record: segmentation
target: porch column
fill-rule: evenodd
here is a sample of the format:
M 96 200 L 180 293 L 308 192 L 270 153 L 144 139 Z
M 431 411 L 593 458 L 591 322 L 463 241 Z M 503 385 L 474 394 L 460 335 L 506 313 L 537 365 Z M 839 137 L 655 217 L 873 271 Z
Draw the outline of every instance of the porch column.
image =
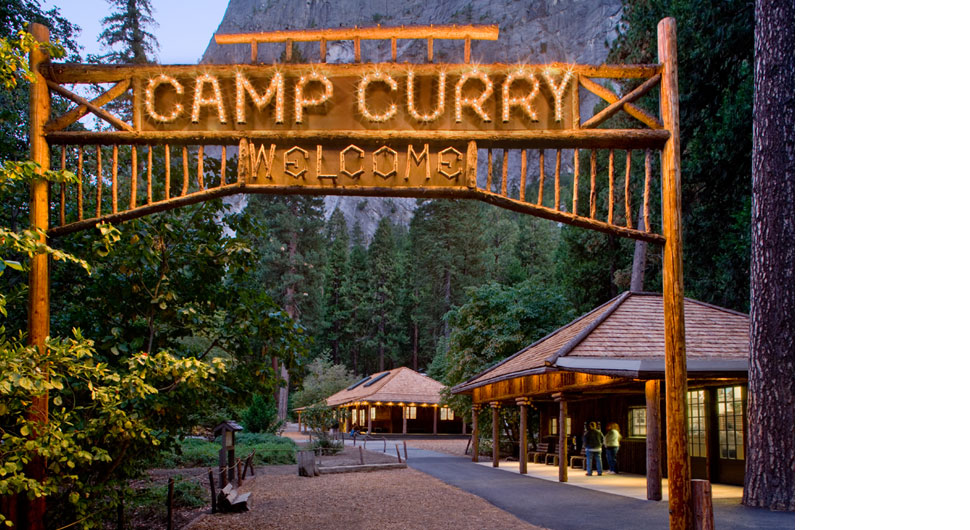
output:
M 437 424 L 439 412 L 438 411 L 438 405 L 436 404 L 437 405 L 433 405 L 433 434 L 437 435 Z
M 519 456 L 519 470 L 520 474 L 527 474 L 528 439 L 528 408 L 530 404 L 529 400 L 525 398 L 519 398 L 515 401 L 519 407 L 520 419 L 520 424 L 519 435 L 520 439 Z
M 466 421 L 463 417 L 462 420 L 462 433 L 463 435 L 467 434 L 467 428 L 466 430 L 467 425 Z
M 492 463 L 493 467 L 499 467 L 499 414 L 500 402 L 491 402 L 490 405 L 492 409 Z
M 561 393 L 556 393 L 552 395 L 555 401 L 559 403 L 558 432 L 558 447 L 559 479 L 560 482 L 568 482 L 568 453 L 567 449 L 568 439 L 568 434 L 566 431 L 567 405 L 567 400 L 565 395 Z
M 402 434 L 407 434 L 407 405 L 402 405 Z
M 480 407 L 479 405 L 473 405 L 472 408 L 472 462 L 479 462 L 479 430 L 478 415 Z
M 367 429 L 368 435 L 372 430 L 372 405 L 369 403 L 366 404 L 367 424 Z
M 661 448 L 661 425 L 660 402 L 660 380 L 649 380 L 645 382 L 646 405 L 646 439 L 647 457 L 646 462 L 647 496 L 648 500 L 662 501 L 662 480 L 660 452 Z

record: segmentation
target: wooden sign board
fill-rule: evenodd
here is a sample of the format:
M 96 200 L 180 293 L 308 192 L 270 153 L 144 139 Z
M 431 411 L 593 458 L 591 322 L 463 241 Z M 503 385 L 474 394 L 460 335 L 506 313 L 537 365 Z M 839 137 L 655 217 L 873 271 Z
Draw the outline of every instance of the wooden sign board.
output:
M 194 72 L 172 71 L 137 78 L 136 85 L 141 87 L 140 117 L 143 131 L 226 131 L 405 130 L 428 131 L 453 130 L 561 130 L 571 128 L 574 120 L 577 77 L 571 70 L 551 65 L 507 66 L 374 64 L 370 65 L 292 65 L 285 68 L 237 67 L 234 71 L 218 70 Z
M 252 187 L 317 188 L 327 190 L 354 190 L 362 188 L 415 188 L 428 190 L 436 189 L 475 188 L 477 150 L 472 142 L 438 143 L 414 143 L 400 142 L 378 143 L 274 143 L 258 141 L 243 141 L 240 146 L 243 186 Z

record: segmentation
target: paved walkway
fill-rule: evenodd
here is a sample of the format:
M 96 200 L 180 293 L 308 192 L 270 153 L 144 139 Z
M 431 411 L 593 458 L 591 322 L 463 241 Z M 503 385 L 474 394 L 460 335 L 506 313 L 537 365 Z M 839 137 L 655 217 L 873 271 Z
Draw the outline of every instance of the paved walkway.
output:
M 587 478 L 577 470 L 570 476 L 571 483 L 563 484 L 538 477 L 518 475 L 516 462 L 514 472 L 473 463 L 468 458 L 409 448 L 409 466 L 476 495 L 530 523 L 555 530 L 570 530 L 614 528 L 667 528 L 669 524 L 667 503 L 643 500 L 629 496 L 599 491 L 607 479 L 622 479 L 624 475 Z M 715 527 L 719 530 L 744 529 L 795 529 L 794 513 L 780 513 L 740 506 L 738 496 L 714 496 Z M 597 484 L 582 484 L 604 479 L 597 489 L 590 489 Z M 537 465 L 535 471 L 539 474 L 545 474 L 541 467 L 554 467 Z

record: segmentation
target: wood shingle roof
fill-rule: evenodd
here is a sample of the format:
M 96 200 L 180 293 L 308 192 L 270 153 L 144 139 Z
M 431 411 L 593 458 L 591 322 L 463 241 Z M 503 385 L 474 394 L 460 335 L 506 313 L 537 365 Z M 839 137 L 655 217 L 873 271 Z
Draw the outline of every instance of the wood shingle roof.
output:
M 659 293 L 625 293 L 620 295 L 454 388 L 452 392 L 462 392 L 498 381 L 545 371 L 566 370 L 623 374 L 635 377 L 663 371 L 664 349 L 664 330 L 663 297 Z M 749 315 L 685 298 L 686 345 L 688 372 L 746 371 L 749 345 Z
M 367 381 L 340 391 L 327 398 L 327 406 L 335 406 L 356 401 L 420 403 L 435 404 L 441 400 L 440 391 L 445 386 L 427 376 L 405 367 L 400 367 L 389 371 L 373 373 Z

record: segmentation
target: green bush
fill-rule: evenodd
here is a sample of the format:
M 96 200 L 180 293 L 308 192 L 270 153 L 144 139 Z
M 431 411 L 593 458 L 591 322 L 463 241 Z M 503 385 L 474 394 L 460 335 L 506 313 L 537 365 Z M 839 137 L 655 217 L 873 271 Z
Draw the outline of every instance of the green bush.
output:
M 248 432 L 255 433 L 272 433 L 283 423 L 277 419 L 277 412 L 276 405 L 273 399 L 267 396 L 257 395 L 252 397 L 249 407 L 243 410 L 240 415 L 240 419 L 243 426 Z
M 235 439 L 237 444 L 242 445 L 242 444 L 249 445 L 262 444 L 266 443 L 271 444 L 289 444 L 295 447 L 295 443 L 292 439 L 275 435 L 271 433 L 254 433 L 242 432 L 240 433 L 236 433 Z
M 237 458 L 245 459 L 255 449 L 254 465 L 279 465 L 295 463 L 296 444 L 288 438 L 274 436 L 269 434 L 237 434 L 235 454 Z M 159 457 L 155 466 L 163 468 L 194 467 L 218 467 L 221 443 L 208 441 L 200 439 L 184 439 L 176 450 L 162 453 Z
M 174 475 L 173 504 L 177 507 L 189 507 L 193 508 L 202 506 L 210 502 L 205 491 L 199 482 L 190 479 L 186 479 L 180 475 Z M 136 490 L 130 501 L 133 507 L 143 506 L 152 509 L 167 506 L 168 483 L 156 484 Z

